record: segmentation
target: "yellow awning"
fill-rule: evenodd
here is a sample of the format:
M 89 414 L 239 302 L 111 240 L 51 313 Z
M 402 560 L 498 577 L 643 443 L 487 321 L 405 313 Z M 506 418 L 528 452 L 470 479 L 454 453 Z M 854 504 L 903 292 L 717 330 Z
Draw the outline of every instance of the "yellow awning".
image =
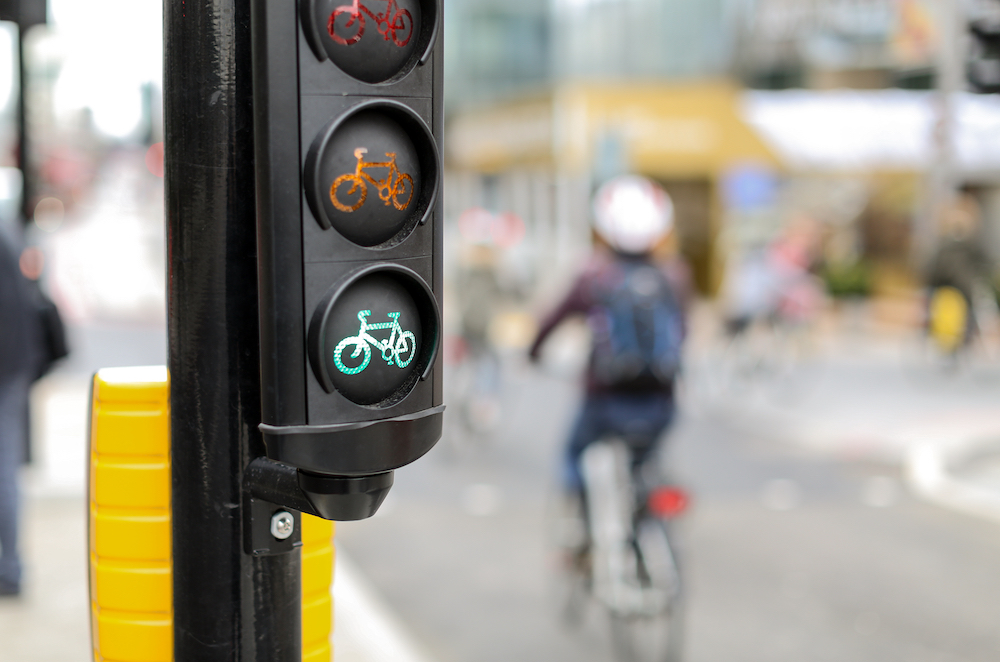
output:
M 597 144 L 609 135 L 620 142 L 625 159 L 631 170 L 660 178 L 713 178 L 733 164 L 749 162 L 778 166 L 777 159 L 738 114 L 740 87 L 728 82 L 674 83 L 651 82 L 647 83 L 597 83 L 561 85 L 545 98 L 509 103 L 457 115 L 449 124 L 447 140 L 449 164 L 453 167 L 492 172 L 518 167 L 545 166 L 575 173 L 592 169 Z

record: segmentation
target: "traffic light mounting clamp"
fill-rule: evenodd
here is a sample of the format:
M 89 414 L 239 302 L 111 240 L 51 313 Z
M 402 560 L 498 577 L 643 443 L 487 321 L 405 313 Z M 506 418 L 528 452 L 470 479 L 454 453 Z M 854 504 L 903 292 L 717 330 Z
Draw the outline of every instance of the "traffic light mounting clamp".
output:
M 348 521 L 364 519 L 372 516 L 381 504 L 393 483 L 393 472 L 389 471 L 363 476 L 334 476 L 303 471 L 284 463 L 261 457 L 251 462 L 244 475 L 243 490 L 245 505 L 244 541 L 247 553 L 258 556 L 279 554 L 291 551 L 301 543 L 297 533 L 284 541 L 276 540 L 270 531 L 271 518 L 276 510 L 286 508 L 331 520 Z
M 440 439 L 443 413 L 440 351 L 443 229 L 441 203 L 442 67 L 441 0 L 347 0 L 251 0 L 261 357 L 262 436 L 266 457 L 254 459 L 246 471 L 245 491 L 251 498 L 332 519 L 359 519 L 373 515 L 392 484 L 393 470 L 422 457 Z M 266 522 L 254 522 L 246 530 L 259 533 Z

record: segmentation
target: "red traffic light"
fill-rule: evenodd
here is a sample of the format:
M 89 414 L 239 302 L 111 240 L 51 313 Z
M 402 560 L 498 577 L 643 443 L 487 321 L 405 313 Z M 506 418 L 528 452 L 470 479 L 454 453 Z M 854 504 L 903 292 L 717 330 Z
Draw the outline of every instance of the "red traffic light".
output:
M 303 27 L 315 54 L 322 60 L 328 59 L 344 72 L 355 79 L 366 83 L 375 84 L 398 80 L 410 72 L 417 63 L 426 60 L 435 40 L 439 13 L 437 0 L 302 0 Z

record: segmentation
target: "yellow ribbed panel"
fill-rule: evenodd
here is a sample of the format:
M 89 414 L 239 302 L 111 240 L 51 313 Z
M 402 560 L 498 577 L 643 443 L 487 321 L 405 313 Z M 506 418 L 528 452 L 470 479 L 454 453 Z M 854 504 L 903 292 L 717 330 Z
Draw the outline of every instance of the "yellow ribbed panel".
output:
M 91 622 L 95 662 L 172 662 L 172 606 L 169 435 L 169 383 L 165 367 L 106 369 L 95 374 L 91 418 L 89 550 L 90 554 Z M 307 515 L 302 515 L 302 596 L 303 662 L 331 662 L 332 602 L 331 591 L 334 556 L 334 523 Z
M 302 514 L 302 630 L 303 662 L 330 662 L 332 658 L 330 639 L 333 623 L 331 590 L 334 556 L 333 537 L 335 528 L 333 523 L 313 516 Z
M 94 376 L 91 416 L 89 510 L 90 585 L 94 658 L 98 662 L 172 662 L 173 655 L 170 511 L 169 420 L 169 382 L 165 367 L 103 369 Z

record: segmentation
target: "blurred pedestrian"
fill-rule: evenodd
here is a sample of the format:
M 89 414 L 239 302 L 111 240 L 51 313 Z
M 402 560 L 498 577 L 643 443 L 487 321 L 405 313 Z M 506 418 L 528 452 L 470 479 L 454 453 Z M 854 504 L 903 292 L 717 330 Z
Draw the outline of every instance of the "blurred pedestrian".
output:
M 29 388 L 41 370 L 43 339 L 36 301 L 29 282 L 22 272 L 18 253 L 14 248 L 13 242 L 0 231 L 0 596 L 17 596 L 21 589 L 21 563 L 18 551 L 19 499 L 18 475 L 26 447 L 27 423 L 25 413 L 28 407 Z
M 591 354 L 585 376 L 585 395 L 564 451 L 565 486 L 572 492 L 581 492 L 580 458 L 588 445 L 610 434 L 622 438 L 630 447 L 634 469 L 648 464 L 654 457 L 662 435 L 673 419 L 675 409 L 674 386 L 679 369 L 681 345 L 686 331 L 685 311 L 690 289 L 690 274 L 685 264 L 676 256 L 660 262 L 653 254 L 669 235 L 673 225 L 673 205 L 665 192 L 647 179 L 623 175 L 599 189 L 594 204 L 596 233 L 600 241 L 591 259 L 576 279 L 567 295 L 542 322 L 528 355 L 538 361 L 541 346 L 558 325 L 572 315 L 585 316 L 592 334 Z
M 491 245 L 475 244 L 463 251 L 457 286 L 464 353 L 462 367 L 457 376 L 461 387 L 456 393 L 454 400 L 468 433 L 475 435 L 488 435 L 494 432 L 501 420 L 502 362 L 491 336 L 496 318 L 506 302 L 507 296 L 500 282 L 498 271 L 498 255 Z
M 770 325 L 797 325 L 811 321 L 819 312 L 824 300 L 822 281 L 813 273 L 817 263 L 820 241 L 820 228 L 817 222 L 807 216 L 798 216 L 786 225 L 780 234 L 765 246 L 748 252 L 736 261 L 724 286 L 727 302 L 726 329 L 732 337 L 744 332 L 756 322 L 764 322 Z
M 935 292 L 943 288 L 951 288 L 959 293 L 964 301 L 964 332 L 961 344 L 968 342 L 978 329 L 976 311 L 978 299 L 992 299 L 994 268 L 993 260 L 983 247 L 979 237 L 981 213 L 977 202 L 970 195 L 963 195 L 947 208 L 942 218 L 940 241 L 930 261 L 927 273 L 928 301 L 932 302 Z

